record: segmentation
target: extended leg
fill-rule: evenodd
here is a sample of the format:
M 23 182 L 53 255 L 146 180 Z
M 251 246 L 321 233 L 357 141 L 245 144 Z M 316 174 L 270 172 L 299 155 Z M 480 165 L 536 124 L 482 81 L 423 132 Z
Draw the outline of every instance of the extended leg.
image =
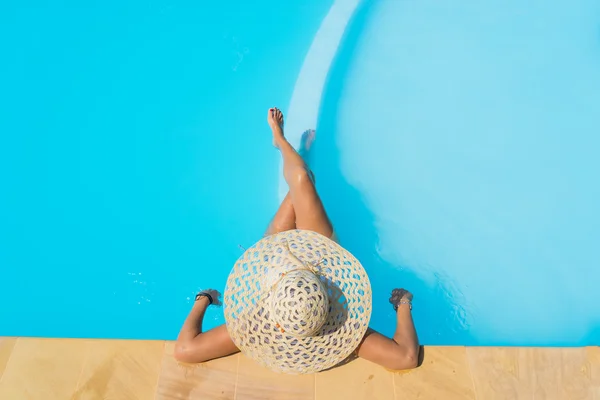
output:
M 284 177 L 289 187 L 289 193 L 295 213 L 296 223 L 296 228 L 314 231 L 328 237 L 332 236 L 333 228 L 331 224 L 316 190 L 313 177 L 304 160 L 293 147 L 285 138 L 283 132 L 283 116 L 280 110 L 274 108 L 269 110 L 268 115 L 268 121 L 273 133 L 274 142 L 275 146 L 279 148 L 283 158 L 283 171 Z
M 396 330 L 393 339 L 388 338 L 381 334 L 373 330 L 369 329 L 363 341 L 357 350 L 358 356 L 393 370 L 400 370 L 414 368 L 418 366 L 419 346 L 417 335 L 412 318 L 409 301 L 413 298 L 410 293 L 401 289 L 394 289 L 391 301 L 396 303 L 397 307 L 396 322 Z M 394 295 L 398 296 L 394 302 Z
M 179 333 L 175 346 L 175 357 L 179 362 L 197 363 L 226 356 L 235 353 L 239 351 L 231 339 L 224 324 L 202 333 L 202 321 L 206 310 L 209 305 L 209 301 L 206 297 L 202 297 L 195 302 Z M 209 291 L 213 299 L 218 301 L 218 292 L 214 291 Z
M 265 236 L 272 235 L 284 231 L 296 229 L 296 217 L 295 212 L 291 198 L 290 193 L 288 192 L 281 204 L 274 217 L 267 229 Z

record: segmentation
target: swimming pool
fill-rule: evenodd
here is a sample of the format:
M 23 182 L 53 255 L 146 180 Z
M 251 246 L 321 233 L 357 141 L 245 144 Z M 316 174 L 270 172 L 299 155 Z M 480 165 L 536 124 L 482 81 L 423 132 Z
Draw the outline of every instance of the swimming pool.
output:
M 341 240 L 365 265 L 375 288 L 372 326 L 390 335 L 394 317 L 386 298 L 391 287 L 404 286 L 415 292 L 414 314 L 421 341 L 426 344 L 508 345 L 600 345 L 600 311 L 593 296 L 600 269 L 595 251 L 600 235 L 600 195 L 597 127 L 600 123 L 600 6 L 592 0 L 524 3 L 513 1 L 447 3 L 337 0 L 273 3 L 260 0 L 253 3 L 234 1 L 227 5 L 182 2 L 76 3 L 50 6 L 42 2 L 1 6 L 0 35 L 13 39 L 0 44 L 4 61 L 0 67 L 0 267 L 0 335 L 30 336 L 174 339 L 199 287 L 223 288 L 229 270 L 242 250 L 259 239 L 281 195 L 279 156 L 271 146 L 264 111 L 275 104 L 288 112 L 287 135 L 297 138 L 304 129 L 317 129 L 317 139 L 311 160 L 322 196 Z M 205 328 L 224 322 L 221 309 L 210 309 Z

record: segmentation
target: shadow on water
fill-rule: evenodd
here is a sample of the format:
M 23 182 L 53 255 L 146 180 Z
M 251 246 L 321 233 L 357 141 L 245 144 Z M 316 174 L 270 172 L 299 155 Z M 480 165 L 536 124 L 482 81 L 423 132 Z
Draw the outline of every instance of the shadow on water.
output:
M 444 281 L 425 283 L 410 265 L 395 265 L 381 258 L 377 251 L 379 240 L 374 216 L 363 198 L 363 194 L 347 181 L 341 168 L 339 150 L 336 145 L 336 135 L 338 134 L 339 102 L 350 67 L 355 56 L 356 45 L 376 5 L 376 1 L 363 1 L 356 10 L 347 28 L 329 73 L 321 102 L 317 132 L 317 139 L 311 152 L 311 166 L 316 175 L 318 188 L 329 215 L 344 246 L 350 250 L 364 265 L 369 275 L 373 289 L 373 312 L 371 320 L 371 327 L 387 335 L 392 335 L 395 327 L 394 311 L 388 301 L 391 290 L 395 287 L 404 287 L 415 294 L 414 315 L 420 340 L 425 344 L 473 344 L 461 313 L 461 307 L 453 302 L 448 290 L 443 288 Z M 357 157 L 354 163 L 369 162 Z M 376 135 L 372 131 L 363 134 Z

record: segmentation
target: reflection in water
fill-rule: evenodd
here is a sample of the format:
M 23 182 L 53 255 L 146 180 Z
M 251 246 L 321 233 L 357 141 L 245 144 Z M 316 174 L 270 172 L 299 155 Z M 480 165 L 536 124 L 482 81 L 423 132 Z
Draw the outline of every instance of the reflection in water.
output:
M 286 137 L 292 145 L 298 148 L 302 133 L 308 130 L 314 130 L 317 123 L 319 108 L 319 102 L 322 96 L 327 75 L 351 17 L 359 4 L 359 0 L 336 0 L 327 14 L 314 38 L 310 48 L 303 63 L 302 68 L 297 79 L 288 110 L 288 118 L 286 122 Z M 280 202 L 284 198 L 288 190 L 285 180 L 280 177 L 279 192 Z
M 414 316 L 420 340 L 425 344 L 470 344 L 467 315 L 461 295 L 451 284 L 452 280 L 447 276 L 437 276 L 434 282 L 425 282 L 412 270 L 410 265 L 395 265 L 385 260 L 378 252 L 379 236 L 373 213 L 363 199 L 363 194 L 346 181 L 341 169 L 339 149 L 336 145 L 336 138 L 338 134 L 339 106 L 346 78 L 354 56 L 354 51 L 359 37 L 377 4 L 372 1 L 366 1 L 359 6 L 346 30 L 344 38 L 329 74 L 321 104 L 312 162 L 319 191 L 342 243 L 361 261 L 369 274 L 373 288 L 373 313 L 371 323 L 372 327 L 388 335 L 392 335 L 395 324 L 395 315 L 387 300 L 393 287 L 405 287 L 414 293 Z M 369 160 L 357 159 L 352 162 L 356 164 L 369 162 Z

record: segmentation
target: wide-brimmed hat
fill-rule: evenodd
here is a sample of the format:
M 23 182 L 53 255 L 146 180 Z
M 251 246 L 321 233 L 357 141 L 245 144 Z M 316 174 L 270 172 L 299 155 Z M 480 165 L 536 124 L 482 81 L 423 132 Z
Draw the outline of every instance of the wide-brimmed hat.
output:
M 224 312 L 228 331 L 235 345 L 246 355 L 274 371 L 289 373 L 309 373 L 321 371 L 336 365 L 348 357 L 359 345 L 368 327 L 371 313 L 371 289 L 368 277 L 363 267 L 352 254 L 330 239 L 311 231 L 293 230 L 266 237 L 247 250 L 236 263 L 229 276 L 224 296 Z

